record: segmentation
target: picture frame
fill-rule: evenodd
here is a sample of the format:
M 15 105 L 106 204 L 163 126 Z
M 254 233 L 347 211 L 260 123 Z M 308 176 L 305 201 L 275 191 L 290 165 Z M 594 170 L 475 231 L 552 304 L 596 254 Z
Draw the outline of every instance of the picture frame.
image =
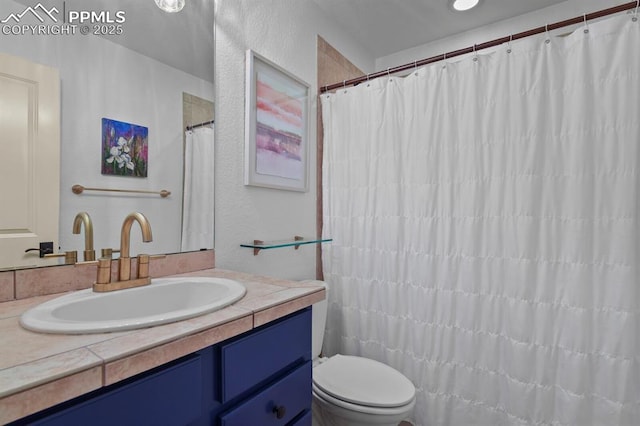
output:
M 101 175 L 108 175 L 146 178 L 148 173 L 148 128 L 144 126 L 134 124 L 108 118 L 102 118 L 102 134 L 101 149 L 102 153 L 101 170 Z
M 309 85 L 305 82 L 253 51 L 247 49 L 246 56 L 245 170 L 245 185 L 304 192 L 308 191 L 309 123 L 308 117 L 309 105 Z

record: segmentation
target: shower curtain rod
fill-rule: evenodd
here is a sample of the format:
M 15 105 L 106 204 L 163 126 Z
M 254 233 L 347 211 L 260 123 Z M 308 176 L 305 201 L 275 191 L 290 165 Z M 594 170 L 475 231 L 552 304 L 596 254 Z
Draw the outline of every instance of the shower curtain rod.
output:
M 186 128 L 187 131 L 192 130 L 196 128 L 207 126 L 211 124 L 214 124 L 214 120 L 210 120 L 212 121 L 209 121 L 188 126 Z
M 570 19 L 536 28 L 469 47 L 442 54 L 410 63 L 390 68 L 363 76 L 324 86 L 320 88 L 320 93 L 323 93 L 348 86 L 354 86 L 365 81 L 416 68 L 425 65 L 437 62 L 458 56 L 497 46 L 512 41 L 547 32 L 553 30 L 568 26 L 583 23 L 595 19 L 618 13 L 639 7 L 640 0 L 637 0 L 617 6 L 605 9 Z

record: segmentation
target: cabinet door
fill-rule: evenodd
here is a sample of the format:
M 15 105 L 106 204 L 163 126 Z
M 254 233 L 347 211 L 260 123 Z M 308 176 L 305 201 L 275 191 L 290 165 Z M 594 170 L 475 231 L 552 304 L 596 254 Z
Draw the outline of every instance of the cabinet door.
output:
M 37 425 L 56 426 L 86 425 L 97 426 L 183 425 L 193 421 L 200 417 L 202 406 L 202 373 L 200 357 L 196 356 L 126 385 L 117 387 L 104 394 L 29 424 Z
M 275 324 L 227 344 L 223 344 L 221 348 L 222 378 L 222 401 L 226 402 L 255 386 L 261 382 L 272 378 L 282 370 L 311 359 L 311 309 L 306 309 Z
M 269 426 L 285 425 L 311 407 L 312 391 L 311 387 L 312 379 L 312 364 L 309 360 L 303 365 L 237 406 L 220 417 L 221 426 L 246 426 L 250 425 Z

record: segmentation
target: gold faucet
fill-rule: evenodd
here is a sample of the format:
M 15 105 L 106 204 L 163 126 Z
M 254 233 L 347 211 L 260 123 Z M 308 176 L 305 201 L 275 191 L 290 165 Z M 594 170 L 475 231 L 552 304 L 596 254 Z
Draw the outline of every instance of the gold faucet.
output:
M 142 238 L 143 242 L 148 242 L 152 241 L 152 234 L 150 225 L 146 217 L 142 214 L 138 212 L 133 212 L 126 217 L 123 223 L 121 231 L 121 239 L 119 265 L 119 273 L 118 275 L 119 281 L 126 281 L 131 279 L 130 244 L 130 233 L 133 222 L 137 221 L 141 227 L 142 233 Z
M 130 237 L 131 228 L 135 220 L 139 223 L 142 233 L 142 238 L 143 242 L 148 242 L 152 241 L 152 236 L 151 227 L 146 217 L 142 213 L 134 212 L 128 215 L 124 220 L 121 231 L 121 236 L 120 257 L 118 260 L 118 281 L 114 282 L 110 282 L 111 274 L 111 257 L 102 257 L 98 262 L 98 275 L 97 280 L 93 287 L 94 291 L 99 292 L 104 292 L 146 285 L 151 283 L 149 275 L 149 262 L 150 256 L 145 254 L 139 254 L 137 258 L 137 278 L 131 279 Z
M 87 212 L 79 212 L 75 217 L 73 224 L 73 234 L 80 234 L 81 229 L 81 225 L 84 224 L 85 234 L 85 247 L 83 255 L 84 257 L 84 261 L 95 261 L 95 251 L 93 245 L 93 227 L 91 219 Z

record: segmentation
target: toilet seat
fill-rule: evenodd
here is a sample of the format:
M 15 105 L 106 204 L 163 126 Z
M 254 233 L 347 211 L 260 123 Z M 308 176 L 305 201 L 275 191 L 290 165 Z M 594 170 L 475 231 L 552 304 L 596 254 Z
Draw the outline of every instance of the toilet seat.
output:
M 374 360 L 360 357 L 340 355 L 336 355 L 313 368 L 313 390 L 321 398 L 338 406 L 352 410 L 374 414 L 400 410 L 406 410 L 408 405 L 415 402 L 415 387 L 406 377 L 396 370 L 389 366 Z
M 385 408 L 362 405 L 350 403 L 334 397 L 325 393 L 314 384 L 312 390 L 314 397 L 323 401 L 330 406 L 356 413 L 377 416 L 391 416 L 404 415 L 411 410 L 415 404 L 415 397 L 409 404 L 402 406 Z

